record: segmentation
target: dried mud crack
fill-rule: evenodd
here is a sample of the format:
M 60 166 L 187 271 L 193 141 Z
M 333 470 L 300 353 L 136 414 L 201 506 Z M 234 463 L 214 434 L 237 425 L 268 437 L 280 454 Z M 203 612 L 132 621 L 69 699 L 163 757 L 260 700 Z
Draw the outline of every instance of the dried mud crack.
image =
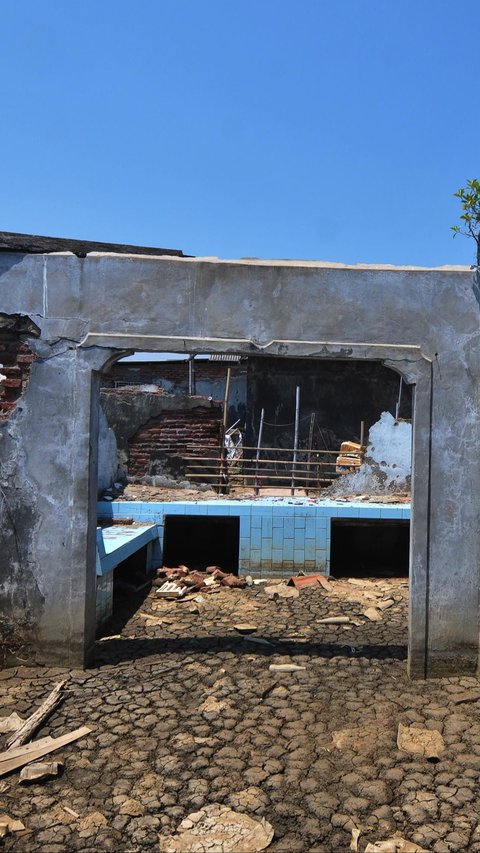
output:
M 58 753 L 66 763 L 62 777 L 21 786 L 16 772 L 0 780 L 0 811 L 24 822 L 30 833 L 6 836 L 3 849 L 29 853 L 63 853 L 67 851 L 158 851 L 160 838 L 174 836 L 179 825 L 192 813 L 217 804 L 272 825 L 275 835 L 267 850 L 277 853 L 349 851 L 353 827 L 361 830 L 357 849 L 397 833 L 431 851 L 479 851 L 480 699 L 476 680 L 451 678 L 427 682 L 410 682 L 406 676 L 407 588 L 403 581 L 339 583 L 334 593 L 320 587 L 303 589 L 297 598 L 269 598 L 261 585 L 241 590 L 227 589 L 186 602 L 159 601 L 153 589 L 143 601 L 125 600 L 108 632 L 115 638 L 96 643 L 95 664 L 86 672 L 27 667 L 0 671 L 2 716 L 15 711 L 24 717 L 33 712 L 58 680 L 68 675 L 66 699 L 36 736 L 57 735 L 86 724 L 93 733 Z M 436 763 L 397 748 L 398 723 L 441 732 L 446 747 Z M 306 668 L 293 672 L 271 672 L 269 664 L 294 663 Z M 256 626 L 256 632 L 243 637 L 233 627 L 243 623 Z M 372 622 L 363 615 L 368 606 L 380 608 L 381 618 Z M 348 624 L 318 623 L 329 616 L 349 616 Z M 125 620 L 135 603 L 138 611 Z M 392 601 L 382 612 L 379 604 Z

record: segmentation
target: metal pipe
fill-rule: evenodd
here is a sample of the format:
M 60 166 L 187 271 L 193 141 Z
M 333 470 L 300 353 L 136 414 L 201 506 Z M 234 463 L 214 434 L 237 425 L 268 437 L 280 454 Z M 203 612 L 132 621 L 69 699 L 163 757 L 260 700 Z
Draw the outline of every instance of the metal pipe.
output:
M 299 423 L 300 395 L 300 386 L 297 386 L 296 391 L 295 414 L 295 425 L 294 444 L 293 457 L 292 468 L 291 491 L 291 495 L 294 496 L 295 492 L 295 468 L 297 456 L 298 443 Z
M 262 437 L 264 417 L 264 408 L 262 408 L 261 413 L 258 436 L 256 452 L 256 456 L 255 463 L 256 461 L 255 474 L 255 495 L 259 495 L 258 478 L 258 468 L 260 456 L 260 452 Z

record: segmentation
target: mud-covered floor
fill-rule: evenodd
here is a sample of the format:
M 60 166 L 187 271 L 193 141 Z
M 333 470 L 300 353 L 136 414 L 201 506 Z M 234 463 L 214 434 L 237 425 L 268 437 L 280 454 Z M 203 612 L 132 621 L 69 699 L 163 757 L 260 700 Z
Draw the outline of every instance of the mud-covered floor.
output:
M 335 583 L 333 593 L 320 587 L 303 589 L 297 598 L 269 598 L 261 584 L 242 590 L 227 589 L 182 603 L 158 601 L 153 590 L 142 600 L 128 595 L 118 602 L 116 621 L 107 627 L 110 638 L 96 643 L 96 664 L 87 672 L 69 671 L 67 698 L 36 736 L 59 735 L 84 724 L 91 727 L 93 733 L 49 757 L 66 761 L 61 778 L 20 787 L 18 770 L 0 781 L 0 811 L 22 820 L 31 833 L 4 839 L 5 850 L 51 853 L 67 851 L 158 851 L 159 835 L 171 835 L 184 817 L 210 803 L 224 803 L 255 818 L 265 817 L 276 832 L 269 851 L 349 851 L 352 826 L 361 830 L 357 849 L 397 833 L 432 851 L 480 851 L 480 701 L 463 701 L 474 697 L 478 681 L 453 678 L 423 683 L 406 679 L 407 589 L 405 581 Z M 29 715 L 66 671 L 23 668 L 0 671 L 1 714 Z M 436 764 L 397 749 L 396 738 L 399 721 L 441 731 L 447 748 Z M 294 673 L 271 673 L 270 663 L 294 662 L 306 668 Z M 256 625 L 255 640 L 242 638 L 232 627 L 239 622 Z M 392 600 L 377 622 L 364 618 L 365 609 Z M 330 616 L 349 616 L 358 624 L 326 625 L 315 620 Z M 345 729 L 340 750 L 331 735 Z

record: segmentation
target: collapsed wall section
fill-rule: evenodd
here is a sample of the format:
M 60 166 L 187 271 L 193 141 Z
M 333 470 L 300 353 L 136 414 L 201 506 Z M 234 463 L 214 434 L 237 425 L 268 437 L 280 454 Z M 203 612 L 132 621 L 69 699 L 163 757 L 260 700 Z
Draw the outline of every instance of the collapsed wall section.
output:
M 109 426 L 115 434 L 118 450 L 118 465 L 128 477 L 137 479 L 146 476 L 165 475 L 182 479 L 184 475 L 183 455 L 189 447 L 199 443 L 203 447 L 218 447 L 220 442 L 223 407 L 220 402 L 201 397 L 180 397 L 135 389 L 112 389 L 102 388 L 101 393 L 101 405 Z

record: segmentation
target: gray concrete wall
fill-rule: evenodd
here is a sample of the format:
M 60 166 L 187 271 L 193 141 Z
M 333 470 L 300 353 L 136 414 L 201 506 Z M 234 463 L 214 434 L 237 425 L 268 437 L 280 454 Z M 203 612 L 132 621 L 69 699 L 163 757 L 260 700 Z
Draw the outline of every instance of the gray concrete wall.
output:
M 379 360 L 402 373 L 415 387 L 413 499 L 414 503 L 411 546 L 410 673 L 415 676 L 476 672 L 478 661 L 479 619 L 479 546 L 477 528 L 480 506 L 478 446 L 480 351 L 479 300 L 472 272 L 464 268 L 347 267 L 309 262 L 254 262 L 92 254 L 83 259 L 68 254 L 34 255 L 8 254 L 0 256 L 0 298 L 3 312 L 29 314 L 41 329 L 38 354 L 22 410 L 18 409 L 1 428 L 0 453 L 7 499 L 2 500 L 3 529 L 8 529 L 10 513 L 23 513 L 23 519 L 3 556 L 5 620 L 28 608 L 30 633 L 41 657 L 79 663 L 91 648 L 95 611 L 94 510 L 98 405 L 98 385 L 94 374 L 116 354 L 127 350 L 195 352 L 217 351 L 299 357 Z

